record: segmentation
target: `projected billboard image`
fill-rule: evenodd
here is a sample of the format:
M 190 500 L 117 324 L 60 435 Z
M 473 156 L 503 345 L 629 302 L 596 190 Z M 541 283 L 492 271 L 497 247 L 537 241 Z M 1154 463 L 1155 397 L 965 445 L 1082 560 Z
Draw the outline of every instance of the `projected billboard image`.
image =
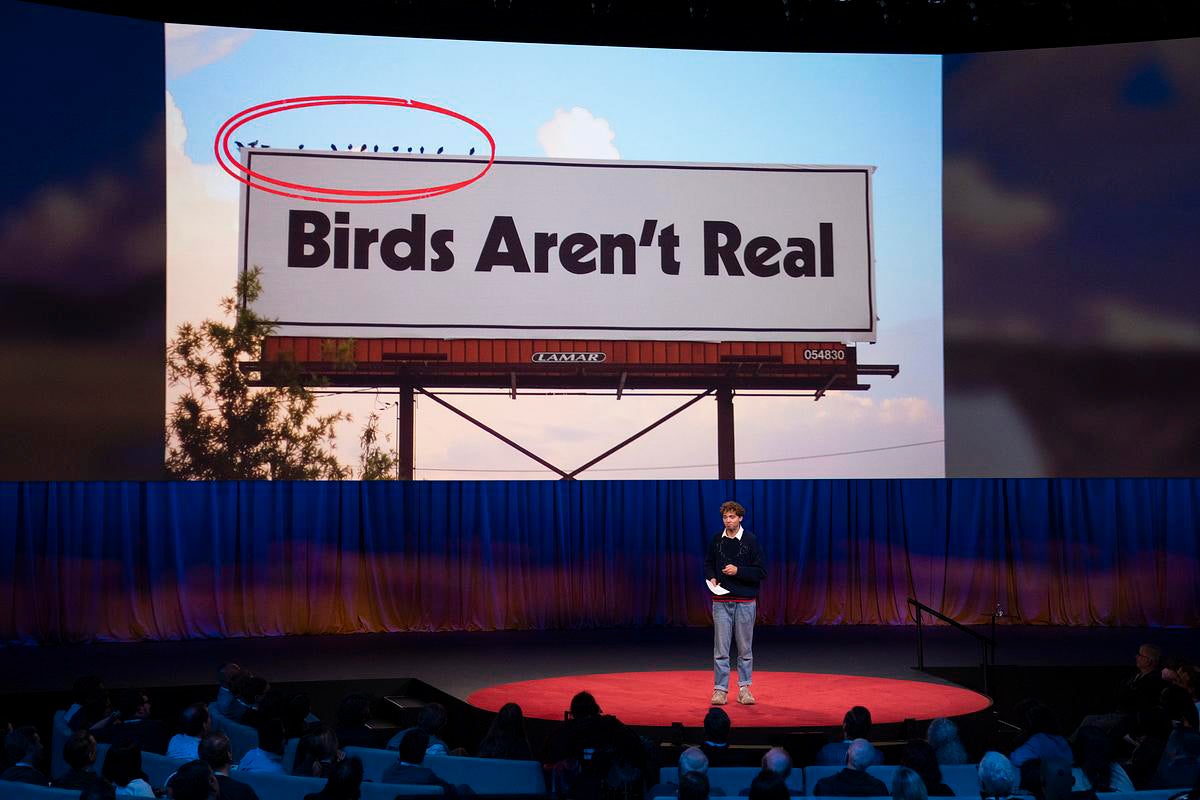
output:
M 652 478 L 717 477 L 719 427 L 739 477 L 944 476 L 941 281 L 941 64 L 934 56 L 755 54 L 412 40 L 166 25 L 168 224 L 168 470 L 179 477 Z

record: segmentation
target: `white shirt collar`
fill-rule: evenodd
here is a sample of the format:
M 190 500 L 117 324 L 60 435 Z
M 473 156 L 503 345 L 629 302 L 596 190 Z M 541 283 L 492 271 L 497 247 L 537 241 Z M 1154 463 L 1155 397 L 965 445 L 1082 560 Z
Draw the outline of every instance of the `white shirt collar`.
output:
M 734 538 L 740 541 L 742 537 L 743 532 L 743 528 L 739 525 L 739 529 L 733 537 L 727 537 L 727 531 L 723 530 L 721 535 L 726 538 Z

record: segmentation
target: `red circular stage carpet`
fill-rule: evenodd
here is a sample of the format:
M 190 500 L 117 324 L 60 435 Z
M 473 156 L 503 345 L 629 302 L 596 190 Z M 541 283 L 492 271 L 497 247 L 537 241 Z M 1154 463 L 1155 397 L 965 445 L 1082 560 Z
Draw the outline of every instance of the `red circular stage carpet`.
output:
M 757 727 L 839 726 L 846 710 L 856 704 L 869 707 L 874 723 L 900 722 L 907 718 L 922 719 L 966 714 L 987 708 L 992 703 L 986 696 L 967 689 L 918 681 L 804 672 L 755 672 L 752 690 L 758 703 L 749 707 L 736 703 L 736 672 L 726 708 L 735 725 Z M 482 709 L 496 711 L 507 702 L 519 702 L 526 717 L 561 720 L 573 694 L 585 689 L 594 695 L 605 714 L 614 714 L 627 724 L 643 726 L 668 726 L 677 721 L 689 726 L 699 726 L 708 708 L 712 690 L 712 671 L 708 670 L 610 673 L 549 678 L 496 685 L 471 693 L 467 702 Z

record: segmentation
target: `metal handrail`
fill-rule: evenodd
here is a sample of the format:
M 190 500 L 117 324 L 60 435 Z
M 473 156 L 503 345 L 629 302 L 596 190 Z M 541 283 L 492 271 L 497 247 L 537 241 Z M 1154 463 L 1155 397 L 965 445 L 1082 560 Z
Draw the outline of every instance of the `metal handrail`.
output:
M 964 625 L 910 596 L 907 600 L 908 605 L 915 609 L 914 618 L 916 624 L 918 645 L 917 654 L 917 669 L 924 671 L 925 667 L 924 662 L 923 633 L 922 614 L 927 613 L 978 640 L 981 645 L 981 667 L 983 674 L 983 692 L 988 695 L 990 667 L 995 664 L 996 623 L 999 613 L 991 615 L 990 635 L 985 635 Z

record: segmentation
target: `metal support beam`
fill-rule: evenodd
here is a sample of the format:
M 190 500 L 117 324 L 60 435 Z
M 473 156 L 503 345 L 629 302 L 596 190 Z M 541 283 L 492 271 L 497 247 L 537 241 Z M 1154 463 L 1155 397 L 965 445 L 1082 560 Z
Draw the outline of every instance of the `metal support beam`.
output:
M 712 393 L 711 389 L 692 398 L 685 403 L 603 453 L 568 474 L 564 475 L 564 479 L 573 479 L 582 472 L 664 423 Z
M 414 479 L 415 457 L 415 405 L 414 387 L 410 384 L 401 384 L 398 389 L 397 414 L 397 479 L 402 480 L 410 480 Z
M 429 398 L 507 444 L 565 479 L 572 479 L 567 473 L 529 450 L 444 400 L 420 387 L 414 387 L 416 391 Z
M 718 478 L 724 480 L 730 480 L 735 478 L 735 459 L 734 450 L 735 438 L 733 392 L 732 388 L 725 386 L 717 389 L 717 427 L 718 461 Z

